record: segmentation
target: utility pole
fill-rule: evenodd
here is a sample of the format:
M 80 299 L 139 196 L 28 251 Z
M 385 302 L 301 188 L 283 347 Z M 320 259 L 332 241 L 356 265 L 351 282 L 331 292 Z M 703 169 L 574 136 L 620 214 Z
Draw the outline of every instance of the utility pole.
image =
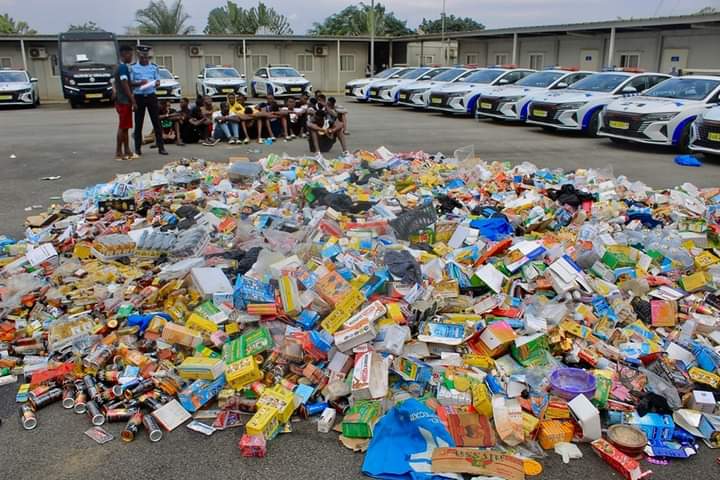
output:
M 446 0 L 442 0 L 442 4 L 441 27 L 441 42 L 443 54 L 443 65 L 447 65 L 448 61 L 447 54 L 447 47 L 445 39 L 445 32 L 446 24 L 445 26 L 446 16 Z
M 371 0 L 370 23 L 370 62 L 371 76 L 374 76 L 375 72 L 374 46 L 375 30 L 375 17 L 374 0 Z

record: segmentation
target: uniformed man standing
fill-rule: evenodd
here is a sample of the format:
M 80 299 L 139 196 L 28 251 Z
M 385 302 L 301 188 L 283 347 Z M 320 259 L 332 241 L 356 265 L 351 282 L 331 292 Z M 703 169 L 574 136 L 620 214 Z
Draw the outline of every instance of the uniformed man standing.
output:
M 158 153 L 162 155 L 168 154 L 164 147 L 161 124 L 159 118 L 159 107 L 156 95 L 156 87 L 160 85 L 158 65 L 149 62 L 151 47 L 144 45 L 137 45 L 138 62 L 134 63 L 131 70 L 133 91 L 137 106 L 134 117 L 135 123 L 134 137 L 136 154 L 141 155 L 143 135 L 143 126 L 146 108 L 149 114 L 154 131 Z

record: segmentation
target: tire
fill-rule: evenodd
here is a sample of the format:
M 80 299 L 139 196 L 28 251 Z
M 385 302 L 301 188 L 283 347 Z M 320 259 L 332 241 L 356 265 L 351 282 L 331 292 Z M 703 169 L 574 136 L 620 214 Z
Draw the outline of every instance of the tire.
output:
M 256 97 L 257 97 L 257 93 L 255 89 L 255 87 L 253 83 L 251 83 L 249 87 L 249 93 L 251 98 Z
M 689 123 L 683 127 L 682 133 L 679 140 L 677 145 L 677 149 L 680 153 L 685 154 L 689 154 L 693 152 L 689 149 L 690 137 L 690 133 L 691 123 Z
M 78 102 L 72 99 L 70 99 L 69 102 L 71 109 L 77 109 L 78 107 Z
M 599 121 L 600 109 L 594 111 L 589 122 L 586 132 L 587 136 L 594 138 L 598 137 Z

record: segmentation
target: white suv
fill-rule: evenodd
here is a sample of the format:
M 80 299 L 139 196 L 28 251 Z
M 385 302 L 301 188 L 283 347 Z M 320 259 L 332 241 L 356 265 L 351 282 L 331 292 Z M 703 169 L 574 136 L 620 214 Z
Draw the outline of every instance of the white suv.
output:
M 305 93 L 312 94 L 312 85 L 306 78 L 295 69 L 289 66 L 279 66 L 275 65 L 258 69 L 255 73 L 251 83 L 251 96 L 264 96 L 270 94 L 279 97 L 299 95 Z
M 166 68 L 159 68 L 160 85 L 156 90 L 156 94 L 159 99 L 164 99 L 172 101 L 180 101 L 182 97 L 182 89 L 179 81 L 179 77 L 175 75 Z
M 247 94 L 247 88 L 246 81 L 243 76 L 234 67 L 212 66 L 208 66 L 197 76 L 196 91 L 199 96 L 209 95 L 215 100 L 221 100 L 225 98 L 230 94 Z
M 29 77 L 26 71 L 13 69 L 0 69 L 0 105 L 23 105 L 33 107 L 37 106 L 40 102 L 37 85 L 37 79 Z

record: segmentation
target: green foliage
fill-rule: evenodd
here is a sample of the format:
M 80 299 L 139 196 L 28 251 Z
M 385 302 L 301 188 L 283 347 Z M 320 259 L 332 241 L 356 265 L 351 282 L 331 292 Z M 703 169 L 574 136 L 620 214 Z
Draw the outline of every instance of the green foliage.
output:
M 356 36 L 369 35 L 371 31 L 374 17 L 375 29 L 375 34 L 381 36 L 387 35 L 392 36 L 408 34 L 413 32 L 407 26 L 407 22 L 399 19 L 391 12 L 387 12 L 385 6 L 381 4 L 375 4 L 374 15 L 371 14 L 371 6 L 362 2 L 357 5 L 351 5 L 337 13 L 328 17 L 321 23 L 315 23 L 309 33 L 315 35 Z
M 258 33 L 266 33 L 278 35 L 291 35 L 293 31 L 287 18 L 272 8 L 266 6 L 263 2 L 259 2 L 257 7 L 246 9 L 237 5 L 235 2 L 228 0 L 225 6 L 212 9 L 209 14 L 207 25 L 204 31 L 209 34 L 245 34 L 250 35 Z
M 445 22 L 445 32 L 460 32 L 480 30 L 484 29 L 486 27 L 482 24 L 469 17 L 457 17 L 451 14 L 452 15 L 446 15 Z M 418 28 L 418 29 L 425 33 L 442 33 L 442 19 L 430 20 L 424 18 Z
M 0 34 L 10 34 L 33 35 L 37 33 L 35 29 L 31 29 L 27 23 L 23 21 L 16 21 L 12 18 L 7 14 L 0 15 Z
M 138 32 L 142 34 L 165 34 L 186 35 L 194 32 L 194 27 L 190 25 L 186 25 L 191 16 L 185 11 L 181 0 L 177 0 L 169 5 L 163 0 L 151 0 L 148 7 L 136 11 L 135 18 L 138 25 Z

